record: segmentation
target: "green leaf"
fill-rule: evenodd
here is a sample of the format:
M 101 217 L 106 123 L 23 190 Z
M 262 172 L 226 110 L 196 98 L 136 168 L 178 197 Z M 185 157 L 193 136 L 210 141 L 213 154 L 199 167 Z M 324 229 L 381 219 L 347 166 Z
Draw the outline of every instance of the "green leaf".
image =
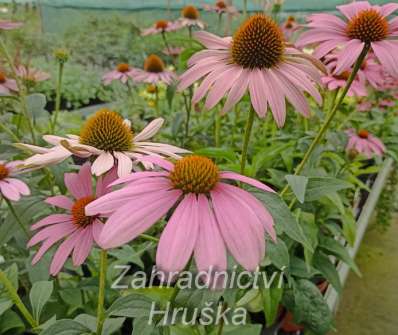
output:
M 156 328 L 154 324 L 148 324 L 148 318 L 146 317 L 144 318 L 138 318 L 134 319 L 132 335 L 152 335 L 159 334 L 159 328 Z
M 52 325 L 40 333 L 40 335 L 84 335 L 91 334 L 91 329 L 90 329 L 78 322 L 73 320 L 67 319 L 63 319 L 57 321 Z
M 262 325 L 256 324 L 247 324 L 249 325 L 235 326 L 231 325 L 227 325 L 225 326 L 223 334 L 226 335 L 243 335 L 241 334 L 248 335 L 261 335 Z
M 288 236 L 295 241 L 300 243 L 306 247 L 310 250 L 314 250 L 311 245 L 304 233 L 301 227 L 297 221 L 284 201 L 276 194 L 268 192 L 262 192 L 251 188 L 250 190 L 252 194 L 258 198 L 265 206 L 268 210 L 272 216 L 275 222 L 276 227 L 278 228 Z
M 342 222 L 343 234 L 346 240 L 349 244 L 351 246 L 353 246 L 355 242 L 356 238 L 357 224 L 353 215 L 351 211 L 346 211 L 346 212 L 342 217 Z
M 151 300 L 141 295 L 137 294 L 130 294 L 126 296 L 120 297 L 110 306 L 106 312 L 107 317 L 114 315 L 115 316 L 121 316 L 139 318 L 147 315 L 151 308 L 152 304 Z
M 7 310 L 0 318 L 0 334 L 19 334 L 24 331 L 25 327 L 25 325 L 17 313 L 12 310 Z
M 192 326 L 189 326 L 178 325 L 174 326 L 171 326 L 170 329 L 170 335 L 197 335 L 197 334 Z
M 269 241 L 267 245 L 267 253 L 271 261 L 277 268 L 281 270 L 285 268 L 288 269 L 289 267 L 290 260 L 289 259 L 289 254 L 288 249 L 286 245 L 282 239 L 278 239 L 276 243 L 271 240 Z
M 349 254 L 346 248 L 341 244 L 333 238 L 330 237 L 322 236 L 320 240 L 319 247 L 323 249 L 325 251 L 335 256 L 347 264 L 357 275 L 361 277 L 361 275 L 360 271 L 354 261 Z
M 110 335 L 114 333 L 119 330 L 122 326 L 126 318 L 122 317 L 118 317 L 120 318 L 109 318 L 105 320 L 103 328 L 102 335 Z
M 318 251 L 314 254 L 313 261 L 313 265 L 336 290 L 339 294 L 342 290 L 342 287 L 338 273 L 335 266 L 331 261 L 330 258 L 320 251 Z
M 308 178 L 304 176 L 286 175 L 285 177 L 293 192 L 297 198 L 300 203 L 304 203 L 305 199 L 306 190 L 308 181 Z
M 45 305 L 51 296 L 53 289 L 53 281 L 40 281 L 35 283 L 34 283 L 29 294 L 31 306 L 32 306 L 33 315 L 36 321 L 40 323 L 40 316 L 43 309 Z
M 273 325 L 277 317 L 280 303 L 282 298 L 283 292 L 283 287 L 278 287 L 279 281 L 280 280 L 276 280 L 271 287 L 262 287 L 261 290 L 264 306 L 264 310 L 266 321 L 266 325 L 269 327 Z
M 259 312 L 264 309 L 263 308 L 263 301 L 260 290 L 259 289 L 255 289 L 253 288 L 246 292 L 242 298 L 237 301 L 236 306 L 239 307 L 245 307 L 251 312 L 255 312 L 253 313 Z
M 6 312 L 9 308 L 13 306 L 13 302 L 9 299 L 5 297 L 1 297 L 3 298 L 0 298 L 0 316 Z
M 353 185 L 349 182 L 331 177 L 308 177 L 308 182 L 306 190 L 305 201 L 317 201 L 322 197 L 327 195 L 344 189 L 351 188 Z

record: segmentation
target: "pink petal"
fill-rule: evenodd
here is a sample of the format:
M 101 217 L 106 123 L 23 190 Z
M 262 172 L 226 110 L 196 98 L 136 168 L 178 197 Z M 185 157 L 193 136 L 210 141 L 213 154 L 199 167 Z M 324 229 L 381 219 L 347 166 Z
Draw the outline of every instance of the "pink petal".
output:
M 114 152 L 114 155 L 118 162 L 117 165 L 117 173 L 119 177 L 122 177 L 127 176 L 131 173 L 133 165 L 131 158 L 130 158 L 123 153 L 121 152 Z
M 207 48 L 210 49 L 228 49 L 230 46 L 230 42 L 220 37 L 205 31 L 194 32 L 194 37 L 202 44 Z
M 72 222 L 72 216 L 68 214 L 52 214 L 42 219 L 36 223 L 31 226 L 31 229 L 32 231 L 45 226 L 54 224 L 58 223 L 67 222 Z
M 79 238 L 74 248 L 72 256 L 73 265 L 77 267 L 81 265 L 86 259 L 90 253 L 91 250 L 93 245 L 93 241 L 92 226 L 90 225 L 79 232 L 80 237 Z
M 72 251 L 79 239 L 81 230 L 76 230 L 76 231 L 72 233 L 72 235 L 61 244 L 55 254 L 52 261 L 50 268 L 50 274 L 54 276 L 57 275 L 62 268 L 68 257 Z
M 134 137 L 134 142 L 138 142 L 147 140 L 151 138 L 158 133 L 164 122 L 164 118 L 157 118 L 152 121 L 139 133 Z
M 96 189 L 96 197 L 99 197 L 111 191 L 111 187 L 110 187 L 113 182 L 117 180 L 118 176 L 117 175 L 117 169 L 114 167 L 104 175 L 100 176 L 97 180 Z
M 64 234 L 64 236 L 70 233 L 75 230 L 76 230 L 77 227 L 70 221 L 66 222 L 63 222 L 55 224 L 49 226 L 44 228 L 35 234 L 28 242 L 27 247 L 31 247 L 40 242 L 48 238 L 50 238 L 56 235 L 60 234 Z
M 398 45 L 391 41 L 380 41 L 376 42 L 371 43 L 373 51 L 380 62 L 387 72 L 393 76 L 398 77 Z
M 340 74 L 345 71 L 350 69 L 351 67 L 355 62 L 358 58 L 362 51 L 364 47 L 364 42 L 360 42 L 362 41 L 355 39 L 348 42 L 345 47 L 338 55 L 338 59 L 336 68 L 334 72 L 337 74 Z
M 94 221 L 92 225 L 92 234 L 95 242 L 99 245 L 98 243 L 100 236 L 101 232 L 102 234 L 102 230 L 104 226 L 104 224 L 98 219 Z
M 166 214 L 169 209 L 173 206 L 183 192 L 176 190 L 172 190 L 146 194 L 139 198 L 126 204 L 118 209 L 107 221 L 100 236 L 100 246 L 107 249 L 116 247 L 135 239 L 136 237 L 144 232 Z
M 117 179 L 116 181 L 111 183 L 109 186 L 113 186 L 118 185 L 123 183 L 132 182 L 146 178 L 167 177 L 169 174 L 169 172 L 148 171 L 147 171 L 138 171 L 140 172 L 136 172 L 132 173 L 128 176 L 121 178 Z
M 174 164 L 162 158 L 155 156 L 145 156 L 141 158 L 140 161 L 150 162 L 161 167 L 162 168 L 168 171 L 170 171 L 174 168 Z
M 22 194 L 23 195 L 30 195 L 30 191 L 28 186 L 25 183 L 18 179 L 14 178 L 6 178 L 5 180 L 9 182 L 14 188 L 18 190 L 18 192 Z
M 365 9 L 369 9 L 371 7 L 367 1 L 357 1 L 352 3 L 344 5 L 336 6 L 337 9 L 342 13 L 349 19 L 351 19 L 361 11 Z
M 109 152 L 102 152 L 94 162 L 91 168 L 92 173 L 97 176 L 99 176 L 110 170 L 114 165 L 114 159 L 113 155 Z
M 266 84 L 267 90 L 268 103 L 274 118 L 279 128 L 284 125 L 286 116 L 286 108 L 284 95 L 281 91 L 281 88 L 277 80 L 274 79 L 272 75 L 268 71 L 264 71 L 263 75 L 264 75 L 265 79 L 264 83 Z
M 59 196 L 55 196 L 47 198 L 44 202 L 51 205 L 61 208 L 69 210 L 71 210 L 73 206 L 74 202 L 70 199 L 68 197 L 61 195 L 57 195 Z
M 229 172 L 225 171 L 220 173 L 220 178 L 225 179 L 230 179 L 240 181 L 255 187 L 264 191 L 269 192 L 276 193 L 273 189 L 266 185 L 254 179 L 234 172 Z
M 9 183 L 5 181 L 0 181 L 0 190 L 3 196 L 8 199 L 14 201 L 18 201 L 21 197 L 19 191 L 14 186 Z
M 175 272 L 179 272 L 183 270 L 191 257 L 198 235 L 200 215 L 198 203 L 194 194 L 189 194 L 184 197 L 175 210 L 161 235 L 156 255 L 156 263 L 159 269 L 166 273 Z
M 267 110 L 267 95 L 265 94 L 267 87 L 263 73 L 263 71 L 259 69 L 255 69 L 250 72 L 249 86 L 250 96 L 252 105 L 256 112 L 258 116 L 262 118 L 265 117 Z
M 242 97 L 245 93 L 248 87 L 250 78 L 248 70 L 243 70 L 241 74 L 236 80 L 234 84 L 229 92 L 227 99 L 224 106 L 221 113 L 225 113 L 229 111 Z

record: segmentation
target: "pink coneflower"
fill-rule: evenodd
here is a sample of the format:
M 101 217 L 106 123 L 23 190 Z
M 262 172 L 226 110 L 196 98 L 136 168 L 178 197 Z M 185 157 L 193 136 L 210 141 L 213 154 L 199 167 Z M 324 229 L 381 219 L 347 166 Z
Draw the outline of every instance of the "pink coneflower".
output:
M 383 99 L 381 99 L 378 104 L 379 106 L 379 107 L 383 108 L 394 107 L 396 103 L 394 100 L 387 98 Z
M 365 45 L 369 45 L 376 57 L 387 71 L 393 75 L 398 76 L 398 41 L 391 39 L 398 36 L 398 21 L 396 18 L 389 20 L 386 18 L 398 9 L 398 4 L 391 3 L 380 6 L 377 5 L 373 6 L 366 1 L 359 1 L 336 7 L 345 16 L 345 20 L 331 14 L 314 14 L 309 17 L 309 22 L 308 26 L 310 30 L 302 34 L 299 39 L 297 44 L 300 46 L 316 43 L 320 43 L 315 50 L 315 55 L 320 58 L 337 47 L 343 47 L 338 55 L 338 61 L 336 69 L 336 73 L 341 73 L 350 68 L 356 61 L 364 48 Z
M 22 181 L 18 179 L 14 178 L 20 171 L 19 167 L 17 167 L 23 163 L 22 161 L 15 161 L 7 162 L 0 160 L 0 194 L 4 197 L 10 200 L 16 201 L 20 200 L 22 195 L 30 195 L 30 191 L 27 185 Z
M 16 72 L 19 77 L 25 81 L 31 83 L 35 83 L 43 81 L 50 79 L 50 74 L 49 74 L 45 72 L 34 68 L 30 68 L 26 66 L 22 65 L 18 65 L 16 69 Z
M 189 151 L 170 145 L 161 143 L 148 142 L 160 129 L 164 121 L 162 118 L 155 119 L 144 128 L 139 134 L 135 135 L 134 134 L 129 120 L 125 120 L 117 113 L 104 108 L 98 111 L 86 121 L 81 130 L 79 136 L 75 135 L 70 135 L 63 137 L 52 135 L 45 135 L 43 139 L 54 146 L 51 148 L 46 148 L 25 144 L 19 144 L 20 147 L 32 151 L 36 154 L 25 160 L 24 165 L 27 167 L 42 167 L 59 163 L 74 155 L 85 158 L 94 157 L 95 159 L 91 168 L 93 174 L 99 176 L 105 173 L 117 164 L 117 172 L 120 177 L 129 174 L 132 170 L 138 167 L 133 165 L 139 163 L 135 161 L 145 155 L 163 155 L 167 157 L 178 158 L 180 153 L 185 153 Z M 146 165 L 148 169 L 152 165 Z
M 130 68 L 130 66 L 126 63 L 121 63 L 117 65 L 115 69 L 111 71 L 106 73 L 102 78 L 103 81 L 105 85 L 109 85 L 112 81 L 117 80 L 121 81 L 124 85 L 125 84 L 127 83 L 129 79 L 134 79 L 133 76 L 134 69 Z
M 227 96 L 222 112 L 228 112 L 249 90 L 252 105 L 259 117 L 264 118 L 266 114 L 268 105 L 279 127 L 284 125 L 286 114 L 285 97 L 302 115 L 309 116 L 310 108 L 303 92 L 309 93 L 319 104 L 323 100 L 314 85 L 313 81 L 320 83 L 320 74 L 315 64 L 323 69 L 323 65 L 312 57 L 286 45 L 281 30 L 273 20 L 263 15 L 255 15 L 247 20 L 235 34 L 233 38 L 229 37 L 222 38 L 207 32 L 199 32 L 194 35 L 207 49 L 199 52 L 191 57 L 188 63 L 190 67 L 180 78 L 179 90 L 183 90 L 201 78 L 205 78 L 195 92 L 192 101 L 195 104 L 207 94 L 205 105 L 207 109 L 213 108 L 223 97 Z
M 358 76 L 363 76 L 364 79 L 368 81 L 371 86 L 377 90 L 380 90 L 381 86 L 383 83 L 384 79 L 383 70 L 383 66 L 376 62 L 376 61 L 373 54 L 370 54 L 367 58 L 362 64 L 360 69 L 358 73 Z
M 248 192 L 236 186 L 224 182 L 224 180 L 233 180 L 249 184 L 266 192 L 274 192 L 271 188 L 255 180 L 233 172 L 223 172 L 208 158 L 194 155 L 182 158 L 174 164 L 161 158 L 153 157 L 144 158 L 164 168 L 159 172 L 138 172 L 121 179 L 115 183 L 129 182 L 128 185 L 97 200 L 86 207 L 86 214 L 91 215 L 103 214 L 110 216 L 100 236 L 100 245 L 104 248 L 113 248 L 133 240 L 152 226 L 176 205 L 176 207 L 160 238 L 156 258 L 158 268 L 167 274 L 183 270 L 193 252 L 199 272 L 211 269 L 222 272 L 227 266 L 226 249 L 230 252 L 237 262 L 249 271 L 256 269 L 265 254 L 265 231 L 275 240 L 276 236 L 273 225 L 273 219 L 263 204 Z
M 165 55 L 173 57 L 178 57 L 185 49 L 182 47 L 171 47 L 167 48 L 164 48 L 162 51 Z
M 135 81 L 140 82 L 150 83 L 155 85 L 161 82 L 166 83 L 164 84 L 170 85 L 177 77 L 175 73 L 166 69 L 165 65 L 162 59 L 156 55 L 152 54 L 147 57 L 144 63 L 144 69 L 139 69 L 135 68 L 133 71 Z
M 23 26 L 23 24 L 22 22 L 18 22 L 5 20 L 0 20 L 0 30 L 11 30 L 19 28 Z
M 167 32 L 172 32 L 177 30 L 181 28 L 181 26 L 175 22 L 170 21 L 166 20 L 158 20 L 158 21 L 154 23 L 154 25 L 147 29 L 144 29 L 141 34 L 143 36 L 152 35 L 161 33 L 163 34 Z
M 299 28 L 300 27 L 296 20 L 294 16 L 289 16 L 283 24 L 282 23 L 281 29 L 284 35 L 287 40 L 290 40 L 292 36 Z
M 50 268 L 50 274 L 55 276 L 59 273 L 70 254 L 72 253 L 72 262 L 75 267 L 80 266 L 85 261 L 94 245 L 94 242 L 98 243 L 98 239 L 103 227 L 103 223 L 95 216 L 87 216 L 85 213 L 85 207 L 90 203 L 103 195 L 107 192 L 107 186 L 116 179 L 116 175 L 115 170 L 109 172 L 106 176 L 98 179 L 95 192 L 93 192 L 91 175 L 90 170 L 90 164 L 86 163 L 80 169 L 79 173 L 66 173 L 64 177 L 65 184 L 73 199 L 63 195 L 53 196 L 46 199 L 46 203 L 66 211 L 66 213 L 60 214 L 53 214 L 42 219 L 38 222 L 31 226 L 31 230 L 39 230 L 30 240 L 27 246 L 31 247 L 41 242 L 41 246 L 35 255 L 32 261 L 33 265 L 37 263 L 50 248 L 62 240 L 52 260 Z
M 330 90 L 334 90 L 345 87 L 350 76 L 351 72 L 347 70 L 339 74 L 335 72 L 337 62 L 337 58 L 336 54 L 329 54 L 325 56 L 325 60 L 324 62 L 328 70 L 328 74 L 322 77 L 322 83 Z M 348 91 L 347 96 L 366 96 L 367 92 L 365 84 L 365 79 L 364 74 L 358 73 L 351 85 Z
M 197 27 L 201 29 L 205 29 L 205 25 L 204 22 L 199 19 L 200 15 L 199 11 L 195 6 L 189 5 L 185 7 L 184 7 L 181 13 L 182 17 L 177 20 L 177 24 L 178 24 L 182 27 L 189 27 L 187 28 Z
M 358 131 L 354 129 L 349 129 L 346 133 L 348 134 L 349 138 L 346 148 L 347 151 L 355 151 L 364 155 L 369 159 L 373 157 L 373 155 L 382 156 L 386 150 L 384 145 L 381 140 L 376 137 L 368 132 L 368 131 L 363 129 Z
M 363 100 L 359 102 L 358 102 L 356 106 L 356 110 L 360 112 L 366 112 L 371 110 L 372 108 L 372 103 L 369 101 Z
M 216 13 L 220 15 L 225 14 L 233 15 L 234 16 L 239 15 L 239 12 L 236 7 L 230 4 L 229 4 L 225 1 L 219 0 L 221 1 L 216 1 L 213 5 L 209 4 L 203 4 L 203 9 L 207 11 Z
M 5 72 L 0 71 L 0 94 L 7 95 L 11 94 L 13 92 L 18 92 L 18 87 L 16 82 L 14 79 L 10 79 L 3 73 Z

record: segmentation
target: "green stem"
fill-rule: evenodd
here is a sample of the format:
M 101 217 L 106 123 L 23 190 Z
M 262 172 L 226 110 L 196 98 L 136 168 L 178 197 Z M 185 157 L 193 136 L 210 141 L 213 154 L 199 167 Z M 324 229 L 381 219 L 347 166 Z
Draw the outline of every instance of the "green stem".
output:
M 107 268 L 107 251 L 105 250 L 101 250 L 100 261 L 99 285 L 98 299 L 97 316 L 97 335 L 101 335 L 102 334 L 103 326 L 105 319 L 105 310 L 104 306 L 105 296 L 106 276 Z
M 4 287 L 7 291 L 10 298 L 14 303 L 24 317 L 33 329 L 38 327 L 38 324 L 21 300 L 16 290 L 4 272 L 0 270 L 0 281 L 4 286 Z
M 145 234 L 141 234 L 140 237 L 144 239 L 149 241 L 158 243 L 159 241 L 159 239 L 150 235 Z
M 156 116 L 160 116 L 159 101 L 159 91 L 158 86 L 155 86 L 155 104 Z
M 215 147 L 220 147 L 220 139 L 221 121 L 221 116 L 219 111 L 217 111 L 215 115 Z
M 314 150 L 323 138 L 326 132 L 329 127 L 346 95 L 362 64 L 370 48 L 370 44 L 365 44 L 363 49 L 356 62 L 344 88 L 339 97 L 333 108 L 328 115 L 324 123 L 318 132 L 316 136 L 310 145 L 304 156 L 302 160 L 296 169 L 294 175 L 300 175 Z M 281 192 L 282 197 L 289 189 L 288 183 Z
M 251 105 L 248 118 L 246 124 L 244 136 L 244 140 L 242 150 L 240 169 L 241 174 L 244 174 L 247 157 L 248 146 L 249 144 L 252 129 L 254 121 L 255 112 L 253 107 Z
M 244 0 L 243 3 L 243 18 L 246 19 L 247 17 L 248 12 L 247 11 L 247 0 Z
M 221 318 L 219 327 L 217 331 L 217 335 L 222 335 L 224 327 L 224 318 Z M 227 309 L 228 305 L 226 302 L 224 302 L 223 307 L 222 313 L 223 312 Z
M 55 130 L 60 109 L 61 103 L 62 82 L 62 81 L 64 65 L 64 62 L 59 62 L 58 71 L 58 77 L 56 91 L 56 95 L 55 108 L 53 121 L 51 125 L 51 132 L 52 134 Z
M 29 240 L 30 235 L 28 230 L 27 228 L 22 222 L 16 212 L 15 209 L 12 204 L 11 201 L 4 197 L 4 199 L 8 206 L 11 212 L 21 229 Z

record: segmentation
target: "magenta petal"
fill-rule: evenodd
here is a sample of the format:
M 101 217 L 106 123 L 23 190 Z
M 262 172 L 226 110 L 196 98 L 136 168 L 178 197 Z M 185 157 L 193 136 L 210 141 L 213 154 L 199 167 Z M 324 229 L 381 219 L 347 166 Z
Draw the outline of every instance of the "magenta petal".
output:
M 44 202 L 51 205 L 61 208 L 69 210 L 71 210 L 74 203 L 68 197 L 61 195 L 57 195 L 59 196 L 55 196 L 47 198 Z
M 70 233 L 76 229 L 76 226 L 71 222 L 61 222 L 44 228 L 38 232 L 28 241 L 27 246 L 30 247 L 46 239 L 59 234 L 65 234 L 65 235 Z
M 225 171 L 220 173 L 220 178 L 225 179 L 230 179 L 240 181 L 255 187 L 264 191 L 269 192 L 276 193 L 273 189 L 266 185 L 252 178 L 244 176 L 234 172 L 229 172 Z
M 190 194 L 185 196 L 177 207 L 162 233 L 158 246 L 156 257 L 156 263 L 159 269 L 166 273 L 175 272 L 179 272 L 183 270 L 191 257 L 197 239 L 200 215 L 198 209 L 198 203 L 194 194 Z
M 92 226 L 90 225 L 79 232 L 80 236 L 74 248 L 72 256 L 73 265 L 77 267 L 81 265 L 85 261 L 89 254 L 91 250 L 93 245 L 93 241 Z
M 79 239 L 80 235 L 80 230 L 76 230 L 76 231 L 72 233 L 72 235 L 61 244 L 55 254 L 52 261 L 50 268 L 50 274 L 54 276 L 57 275 L 62 268 L 68 257 L 72 251 Z

